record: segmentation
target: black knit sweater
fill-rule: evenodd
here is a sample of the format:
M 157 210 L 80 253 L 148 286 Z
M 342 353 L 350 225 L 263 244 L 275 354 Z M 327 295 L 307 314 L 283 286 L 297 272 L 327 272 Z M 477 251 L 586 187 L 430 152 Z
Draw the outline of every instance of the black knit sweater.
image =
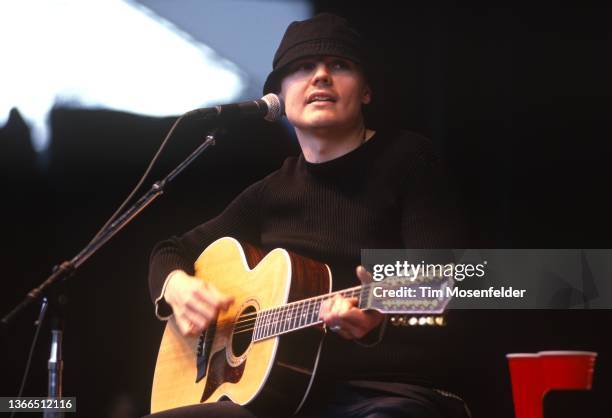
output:
M 231 236 L 267 249 L 280 247 L 329 264 L 334 274 L 334 288 L 339 289 L 359 284 L 353 270 L 360 264 L 360 249 L 365 248 L 454 248 L 455 232 L 443 169 L 428 140 L 413 133 L 380 131 L 355 150 L 331 161 L 315 164 L 305 161 L 303 156 L 288 158 L 280 169 L 245 189 L 220 215 L 179 237 L 175 237 L 157 244 L 151 257 L 149 279 L 152 299 L 158 298 L 167 275 L 173 270 L 180 269 L 193 274 L 193 263 L 205 247 L 220 237 Z M 320 362 L 323 372 L 347 378 L 407 376 L 410 381 L 430 380 L 427 372 L 409 363 L 417 362 L 424 366 L 420 358 L 429 350 L 427 341 L 414 341 L 414 338 L 436 338 L 435 334 L 394 337 L 392 330 L 377 347 L 365 348 L 332 335 L 326 342 L 329 349 Z

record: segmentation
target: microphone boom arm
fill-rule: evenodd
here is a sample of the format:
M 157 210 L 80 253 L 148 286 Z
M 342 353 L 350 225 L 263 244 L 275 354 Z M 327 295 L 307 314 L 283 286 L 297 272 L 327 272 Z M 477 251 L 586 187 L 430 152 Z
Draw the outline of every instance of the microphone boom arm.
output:
M 54 268 L 52 274 L 38 286 L 34 288 L 6 315 L 1 320 L 2 326 L 8 326 L 18 314 L 44 295 L 57 283 L 69 277 L 88 259 L 117 233 L 164 192 L 167 185 L 202 153 L 210 146 L 215 145 L 217 129 L 213 129 L 206 137 L 205 141 L 163 179 L 154 183 L 150 189 L 128 209 L 122 214 L 71 260 L 62 262 Z

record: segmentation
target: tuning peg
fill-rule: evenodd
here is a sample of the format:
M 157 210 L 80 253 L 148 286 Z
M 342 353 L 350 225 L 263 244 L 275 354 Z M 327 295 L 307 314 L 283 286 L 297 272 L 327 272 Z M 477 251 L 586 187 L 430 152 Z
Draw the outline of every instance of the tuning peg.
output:
M 413 316 L 408 317 L 407 315 L 394 315 L 390 317 L 390 321 L 392 325 L 397 326 L 445 326 L 445 321 L 443 316 L 423 316 L 419 317 Z

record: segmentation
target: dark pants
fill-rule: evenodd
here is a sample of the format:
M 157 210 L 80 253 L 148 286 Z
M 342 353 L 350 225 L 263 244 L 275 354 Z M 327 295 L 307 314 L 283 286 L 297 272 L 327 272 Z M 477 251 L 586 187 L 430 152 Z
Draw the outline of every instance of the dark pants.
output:
M 316 400 L 311 400 L 302 412 L 295 417 L 304 418 L 337 418 L 341 417 L 356 418 L 467 418 L 468 414 L 463 401 L 443 395 L 431 389 L 413 386 L 414 390 L 407 391 L 402 395 L 366 388 L 357 387 L 344 383 L 340 383 L 335 386 L 334 392 L 325 403 Z M 265 416 L 256 416 L 245 408 L 229 401 L 220 402 L 189 406 L 150 415 L 144 418 L 268 418 Z

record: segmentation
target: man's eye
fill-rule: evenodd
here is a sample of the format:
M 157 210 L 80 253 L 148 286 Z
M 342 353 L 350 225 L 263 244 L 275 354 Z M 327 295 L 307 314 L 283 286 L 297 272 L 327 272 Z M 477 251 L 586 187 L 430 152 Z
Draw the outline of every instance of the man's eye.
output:
M 299 63 L 297 70 L 300 71 L 311 71 L 315 66 L 315 64 L 311 62 L 304 62 L 300 64 Z
M 348 69 L 349 67 L 348 63 L 344 61 L 338 60 L 333 62 L 332 62 L 331 66 L 333 69 L 340 70 Z

